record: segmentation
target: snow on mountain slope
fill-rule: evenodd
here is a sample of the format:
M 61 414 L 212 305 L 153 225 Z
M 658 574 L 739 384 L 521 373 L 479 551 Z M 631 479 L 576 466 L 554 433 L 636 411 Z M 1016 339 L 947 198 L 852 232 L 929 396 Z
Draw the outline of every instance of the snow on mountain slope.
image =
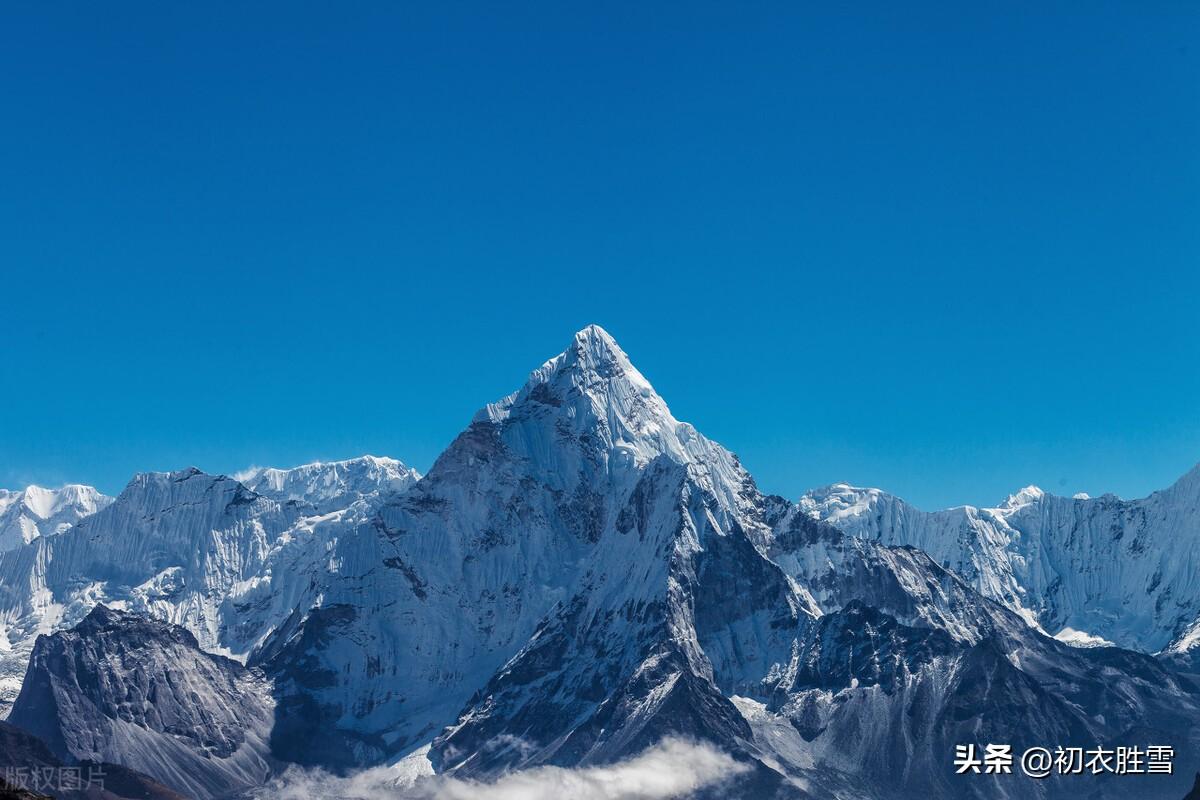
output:
M 338 509 L 343 509 L 360 500 L 406 490 L 420 478 L 420 474 L 397 460 L 367 455 L 350 460 L 330 462 L 317 462 L 289 469 L 257 468 L 235 475 L 237 479 L 253 491 L 281 503 L 292 502 L 313 507 L 316 514 L 325 514 Z
M 63 532 L 83 518 L 96 512 L 112 502 L 112 498 L 105 496 L 92 487 L 72 484 L 58 489 L 47 489 L 32 485 L 21 491 L 0 490 L 0 551 L 10 550 L 39 537 Z
M 1049 741 L 1062 746 L 1094 747 L 1098 741 L 1120 746 L 1133 734 L 1173 744 L 1189 765 L 1196 762 L 1198 739 L 1194 721 L 1200 714 L 1200 690 L 1192 679 L 1174 674 L 1150 656 L 1110 648 L 1077 649 L 1050 639 L 1009 609 L 978 594 L 961 579 L 912 546 L 891 547 L 847 534 L 809 516 L 803 506 L 794 506 L 776 518 L 770 555 L 792 579 L 809 587 L 824 614 L 798 639 L 791 662 L 778 672 L 770 695 L 736 699 L 755 731 L 755 741 L 769 746 L 786 772 L 799 775 L 814 792 L 833 795 L 851 785 L 862 797 L 1092 797 L 1127 797 L 1132 783 L 1117 785 L 1102 779 L 985 780 L 967 784 L 948 767 L 947 756 L 958 743 L 1011 743 L 1016 751 Z M 1173 798 L 1184 782 L 1140 782 L 1137 796 Z
M 272 718 L 272 703 L 266 682 L 234 661 L 202 652 L 194 636 L 180 628 L 102 607 L 97 605 L 77 627 L 38 639 L 23 687 L 8 721 L 40 737 L 61 759 L 109 761 L 137 770 L 197 800 L 218 797 L 264 783 L 273 769 L 267 746 Z
M 339 567 L 321 587 L 317 609 L 301 608 L 254 660 L 276 674 L 280 699 L 276 741 L 282 752 L 292 753 L 321 730 L 326 752 L 295 752 L 294 756 L 350 764 L 376 760 L 429 741 L 454 720 L 470 695 L 525 644 L 547 612 L 569 598 L 600 555 L 598 545 L 609 531 L 638 517 L 635 491 L 648 465 L 660 457 L 693 467 L 692 481 L 728 509 L 746 502 L 741 492 L 750 479 L 733 456 L 676 420 L 608 334 L 593 325 L 577 334 L 569 348 L 534 372 L 521 390 L 483 409 L 414 487 L 381 508 L 378 521 L 339 539 L 329 556 Z M 751 534 L 763 540 L 769 531 L 762 525 Z M 607 558 L 629 558 L 618 550 Z
M 301 603 L 329 568 L 326 552 L 344 528 L 373 516 L 375 505 L 392 496 L 392 486 L 407 486 L 404 468 L 392 460 L 363 460 L 298 468 L 304 480 L 321 489 L 313 502 L 283 502 L 258 494 L 232 478 L 207 474 L 193 468 L 171 473 L 137 474 L 115 501 L 61 535 L 41 538 L 0 555 L 0 707 L 13 701 L 36 635 L 72 627 L 100 602 L 186 627 L 205 649 L 243 659 Z M 320 513 L 336 496 L 350 505 L 345 509 Z M 271 471 L 271 475 L 287 475 L 289 471 Z
M 1071 635 L 1076 641 L 1093 641 L 1096 637 L 1145 652 L 1185 649 L 1200 642 L 1200 637 L 1188 637 L 1200 619 L 1200 465 L 1169 488 L 1139 500 L 1125 501 L 1114 496 L 1065 498 L 1047 494 L 1033 486 L 1022 489 L 996 508 L 964 507 L 925 513 L 882 491 L 837 484 L 807 493 L 798 503 L 806 513 L 854 535 L 893 545 L 913 545 L 930 554 L 936 561 L 960 574 L 984 595 L 1010 607 L 1051 634 Z
M 940 629 L 910 626 L 858 600 L 821 617 L 797 644 L 796 653 L 770 699 L 734 698 L 753 729 L 755 743 L 772 754 L 779 768 L 817 796 L 872 798 L 1113 798 L 1143 797 L 1172 800 L 1186 790 L 1186 775 L 1197 766 L 1196 720 L 1200 712 L 1200 696 L 1194 683 L 1167 670 L 1152 657 L 1113 648 L 1077 649 L 1054 641 L 1027 627 L 1018 640 L 993 632 L 973 645 L 957 642 Z M 1073 775 L 1034 780 L 1020 774 L 997 776 L 957 776 L 950 761 L 956 744 L 973 743 L 981 753 L 987 743 L 1010 744 L 1016 754 L 1034 746 L 1093 748 L 1127 746 L 1134 741 L 1164 743 L 1175 748 L 1177 776 L 1168 778 Z
M 611 763 L 641 750 L 669 735 L 711 741 L 753 767 L 736 780 L 735 796 L 771 797 L 783 787 L 783 777 L 760 762 L 743 746 L 753 733 L 724 691 L 758 684 L 774 665 L 788 659 L 795 636 L 812 617 L 793 594 L 785 576 L 755 549 L 739 519 L 745 510 L 726 507 L 698 481 L 695 466 L 677 463 L 664 455 L 649 463 L 616 524 L 605 529 L 574 597 L 553 609 L 522 650 L 481 689 L 455 725 L 436 741 L 431 755 L 435 764 L 454 775 L 491 776 L 516 768 L 546 765 L 572 766 Z
M 827 616 L 864 597 L 922 627 L 913 634 L 915 654 L 898 649 L 889 655 L 918 669 L 925 637 L 940 636 L 946 651 L 965 648 L 997 634 L 1032 635 L 1024 623 L 999 606 L 986 601 L 919 552 L 860 541 L 811 520 L 777 498 L 761 498 L 751 483 L 740 486 L 738 505 L 730 509 L 692 480 L 693 467 L 661 457 L 648 465 L 617 525 L 605 531 L 574 598 L 553 608 L 520 653 L 501 668 L 467 706 L 456 724 L 435 742 L 431 757 L 443 771 L 483 777 L 530 766 L 605 763 L 637 751 L 658 736 L 681 735 L 710 740 L 758 766 L 740 781 L 732 796 L 788 796 L 804 792 L 769 765 L 777 762 L 772 736 L 757 742 L 735 699 L 752 698 L 789 728 L 786 698 L 805 689 L 797 648 Z M 778 529 L 767 537 L 770 553 L 761 552 L 747 532 L 766 529 L 773 520 Z M 880 774 L 851 777 L 850 783 L 877 786 Z M 877 607 L 871 613 L 898 624 Z M 793 765 L 793 777 L 806 770 Z M 902 740 L 909 731 L 892 731 Z
M 954 641 L 972 646 L 991 634 L 1001 633 L 1014 640 L 1025 638 L 1027 625 L 995 603 L 987 602 L 954 574 L 937 565 L 925 552 L 911 546 L 891 547 L 846 534 L 827 524 L 810 518 L 800 506 L 791 506 L 771 519 L 773 530 L 768 555 L 794 582 L 808 593 L 820 613 L 832 613 L 854 602 L 863 602 L 888 614 L 902 624 L 945 632 Z
M 596 546 L 568 597 L 550 609 L 520 652 L 498 669 L 462 710 L 456 723 L 435 740 L 429 758 L 440 770 L 458 776 L 487 778 L 514 769 L 608 763 L 638 751 L 656 737 L 681 734 L 713 742 L 753 767 L 738 783 L 721 789 L 725 797 L 958 797 L 963 793 L 948 761 L 955 743 L 988 741 L 1112 743 L 1136 727 L 1147 736 L 1178 745 L 1191 767 L 1196 761 L 1195 720 L 1200 718 L 1200 691 L 1148 657 L 1108 650 L 1080 651 L 1052 641 L 911 547 L 893 548 L 848 536 L 780 499 L 761 496 L 747 474 L 703 470 L 667 451 L 648 461 L 611 525 L 599 526 Z M 1011 797 L 1124 797 L 1124 787 L 1107 787 L 1095 780 L 1037 782 L 1014 779 Z M 1145 789 L 1146 797 L 1172 797 L 1178 786 L 1163 780 Z M 1013 703 L 1029 704 L 1014 714 Z

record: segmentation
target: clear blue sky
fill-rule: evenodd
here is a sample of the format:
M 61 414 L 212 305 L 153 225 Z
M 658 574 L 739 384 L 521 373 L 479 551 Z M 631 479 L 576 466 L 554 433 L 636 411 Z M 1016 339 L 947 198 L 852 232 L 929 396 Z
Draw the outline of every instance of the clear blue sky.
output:
M 608 328 L 681 417 L 740 454 L 765 490 L 791 495 L 836 479 L 886 487 L 926 507 L 993 503 L 1027 482 L 1055 491 L 1139 495 L 1168 484 L 1200 459 L 1200 9 L 1194 2 L 858 4 L 834 12 L 803 3 L 458 5 L 432 10 L 393 4 L 208 4 L 6 3 L 0 28 L 0 345 L 0 485 L 80 481 L 116 493 L 134 471 L 196 465 L 213 472 L 377 452 L 426 468 L 478 407 L 507 393 L 589 321 Z

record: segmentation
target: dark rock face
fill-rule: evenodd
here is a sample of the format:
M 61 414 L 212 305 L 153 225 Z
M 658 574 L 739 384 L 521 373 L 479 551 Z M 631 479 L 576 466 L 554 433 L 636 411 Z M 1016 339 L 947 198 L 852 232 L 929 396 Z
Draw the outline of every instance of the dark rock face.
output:
M 40 740 L 31 734 L 6 722 L 0 722 L 0 776 L 0 800 L 42 800 L 47 797 L 62 800 L 187 800 L 184 796 L 143 774 L 119 765 L 86 760 L 77 762 L 61 760 Z
M 359 613 L 354 605 L 338 604 L 314 609 L 302 618 L 298 615 L 273 635 L 250 663 L 262 669 L 271 676 L 276 701 L 274 722 L 270 734 L 271 753 L 279 759 L 309 766 L 345 767 L 376 760 L 390 750 L 382 736 L 348 730 L 338 724 L 346 710 L 339 704 L 321 701 L 322 692 L 338 687 L 339 677 L 327 654 L 328 646 L 352 630 Z
M 263 681 L 236 662 L 200 651 L 194 636 L 182 629 L 98 606 L 73 630 L 38 639 L 24 684 L 8 720 L 42 738 L 58 758 L 69 761 L 92 759 L 119 763 L 144 772 L 197 798 L 212 797 L 262 782 L 271 770 L 265 741 L 272 717 L 269 695 Z
M 10 784 L 6 781 L 0 778 L 0 800 L 54 800 L 47 795 L 38 794 L 14 784 Z
M 1197 761 L 1196 716 L 1200 708 L 1200 693 L 1193 678 L 1163 668 L 1153 657 L 1114 648 L 1077 649 L 1043 636 L 1001 605 L 985 599 L 913 547 L 890 548 L 844 535 L 819 522 L 792 513 L 777 516 L 772 556 L 797 582 L 809 588 L 825 613 L 799 640 L 795 658 L 764 707 L 756 733 L 771 736 L 784 760 L 806 772 L 800 760 L 813 759 L 820 767 L 814 780 L 832 789 L 856 783 L 864 797 L 1127 797 L 1132 789 L 1139 796 L 1170 798 L 1185 786 L 1177 776 L 1074 776 L 1033 780 L 1020 776 L 955 776 L 951 760 L 956 744 L 1010 744 L 1018 755 L 1030 746 L 1096 748 L 1155 743 L 1175 746 L 1177 771 Z M 789 720 L 799 739 L 787 744 L 771 714 Z

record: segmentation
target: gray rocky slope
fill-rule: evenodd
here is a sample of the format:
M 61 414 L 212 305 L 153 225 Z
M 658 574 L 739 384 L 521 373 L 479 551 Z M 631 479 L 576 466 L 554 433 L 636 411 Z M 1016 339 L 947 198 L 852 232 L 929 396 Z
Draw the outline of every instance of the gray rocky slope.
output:
M 8 722 L 39 737 L 59 757 L 71 763 L 82 759 L 117 763 L 150 775 L 190 797 L 204 800 L 264 783 L 273 770 L 268 745 L 272 719 L 272 701 L 267 683 L 233 660 L 203 652 L 192 635 L 184 629 L 97 605 L 75 629 L 38 638 L 20 695 L 13 706 Z

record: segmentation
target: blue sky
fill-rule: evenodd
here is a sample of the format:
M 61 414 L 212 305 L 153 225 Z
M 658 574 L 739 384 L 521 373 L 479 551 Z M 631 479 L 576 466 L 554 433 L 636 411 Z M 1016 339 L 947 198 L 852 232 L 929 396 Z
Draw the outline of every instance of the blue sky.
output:
M 740 454 L 765 490 L 790 495 L 836 479 L 884 487 L 927 507 L 992 503 L 1031 481 L 1053 491 L 1140 495 L 1168 484 L 1200 459 L 1200 8 L 1185 3 L 862 4 L 834 11 L 796 4 L 557 4 L 419 9 L 398 4 L 230 4 L 191 9 L 175 4 L 8 4 L 1 29 L 0 338 L 0 485 L 82 481 L 115 493 L 134 471 L 196 465 L 213 472 L 373 453 L 395 455 L 424 470 L 479 406 L 510 391 L 590 321 L 610 330 L 679 416 Z

